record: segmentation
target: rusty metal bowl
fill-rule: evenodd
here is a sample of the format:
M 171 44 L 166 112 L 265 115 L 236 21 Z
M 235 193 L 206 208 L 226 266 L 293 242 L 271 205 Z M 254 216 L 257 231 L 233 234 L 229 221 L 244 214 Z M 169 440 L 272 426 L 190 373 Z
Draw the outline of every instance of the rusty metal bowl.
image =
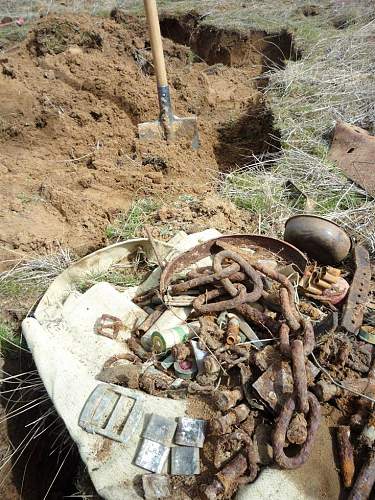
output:
M 336 265 L 347 257 L 351 249 L 352 243 L 350 238 L 344 230 L 336 224 L 324 218 L 312 215 L 297 215 L 288 219 L 285 225 L 284 239 L 307 254 L 311 259 L 315 260 L 324 265 Z

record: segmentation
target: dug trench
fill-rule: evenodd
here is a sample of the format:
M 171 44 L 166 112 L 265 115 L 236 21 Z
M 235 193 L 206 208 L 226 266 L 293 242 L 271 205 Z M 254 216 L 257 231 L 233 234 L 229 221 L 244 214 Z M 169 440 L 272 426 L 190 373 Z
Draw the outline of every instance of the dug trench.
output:
M 263 72 L 275 66 L 283 66 L 285 59 L 299 57 L 287 32 L 270 35 L 260 31 L 245 33 L 219 29 L 203 24 L 195 13 L 180 17 L 164 16 L 161 21 L 167 67 L 175 111 L 179 116 L 198 115 L 201 148 L 193 152 L 189 144 L 141 143 L 137 137 L 137 123 L 157 118 L 158 111 L 153 68 L 146 26 L 141 21 L 114 10 L 111 19 L 82 16 L 47 17 L 36 23 L 26 40 L 1 58 L 0 93 L 0 170 L 2 181 L 0 188 L 1 226 L 0 261 L 42 252 L 58 243 L 71 248 L 80 256 L 105 244 L 105 229 L 120 211 L 127 210 L 133 200 L 139 197 L 156 197 L 167 205 L 182 194 L 189 194 L 207 203 L 212 200 L 216 187 L 215 180 L 219 172 L 226 172 L 251 161 L 251 156 L 274 150 L 278 145 L 278 132 L 274 129 L 272 116 L 261 90 L 264 83 Z M 30 428 L 27 424 L 40 418 L 45 408 L 38 405 L 16 418 L 8 419 L 6 428 L 2 427 L 4 443 L 10 441 L 24 452 L 19 460 L 17 452 L 9 463 L 12 468 L 0 487 L 3 499 L 23 498 L 30 500 L 44 498 L 49 484 L 55 479 L 47 498 L 60 498 L 75 491 L 78 454 L 73 448 L 62 466 L 48 451 L 56 448 L 57 433 L 53 415 L 44 423 L 51 429 L 25 446 Z M 7 373 L 19 373 L 19 360 L 5 359 Z M 226 228 L 243 230 L 243 216 Z M 211 225 L 211 218 L 203 211 L 206 226 Z M 213 207 L 209 213 L 222 210 L 219 202 Z

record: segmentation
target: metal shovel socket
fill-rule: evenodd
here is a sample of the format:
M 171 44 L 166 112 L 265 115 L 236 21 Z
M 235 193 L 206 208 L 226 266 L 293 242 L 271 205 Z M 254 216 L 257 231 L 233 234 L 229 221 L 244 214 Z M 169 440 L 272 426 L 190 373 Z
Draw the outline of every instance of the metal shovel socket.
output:
M 181 118 L 173 114 L 169 88 L 169 85 L 157 86 L 160 111 L 159 119 L 152 121 L 142 123 L 138 125 L 138 132 L 140 140 L 145 141 L 166 140 L 169 144 L 184 139 L 190 143 L 193 149 L 199 149 L 199 138 L 197 120 L 196 116 Z

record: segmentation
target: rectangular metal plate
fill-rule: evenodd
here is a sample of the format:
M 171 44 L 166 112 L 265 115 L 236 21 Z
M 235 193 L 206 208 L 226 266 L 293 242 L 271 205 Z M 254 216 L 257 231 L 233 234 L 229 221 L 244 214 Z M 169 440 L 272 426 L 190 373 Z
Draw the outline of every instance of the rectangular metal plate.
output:
M 171 475 L 194 475 L 200 473 L 199 448 L 191 447 L 180 446 L 171 448 Z
M 145 430 L 142 434 L 142 437 L 165 445 L 166 447 L 171 445 L 176 428 L 177 424 L 174 420 L 156 414 L 152 414 L 147 425 Z
M 194 447 L 203 447 L 205 436 L 206 421 L 201 419 L 188 418 L 186 417 L 182 417 L 178 419 L 177 431 L 176 432 L 175 443 L 180 445 Z
M 123 387 L 106 384 L 99 384 L 90 395 L 85 404 L 81 412 L 79 419 L 79 425 L 88 432 L 94 434 L 98 434 L 123 443 L 127 442 L 138 426 L 143 416 L 143 396 L 134 391 Z
M 156 473 L 161 473 L 169 454 L 170 448 L 160 443 L 146 439 L 144 439 L 141 445 L 137 455 L 134 462 L 137 466 Z

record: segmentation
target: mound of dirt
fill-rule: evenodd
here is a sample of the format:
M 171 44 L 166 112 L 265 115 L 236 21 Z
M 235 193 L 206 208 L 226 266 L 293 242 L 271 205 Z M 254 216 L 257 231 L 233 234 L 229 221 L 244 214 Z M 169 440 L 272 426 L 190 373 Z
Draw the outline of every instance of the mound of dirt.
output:
M 248 157 L 272 149 L 270 135 L 277 135 L 272 126 L 272 118 L 254 80 L 263 70 L 256 47 L 253 62 L 250 57 L 239 67 L 222 62 L 204 61 L 187 46 L 165 39 L 164 44 L 166 60 L 175 112 L 181 116 L 198 115 L 201 145 L 198 151 L 191 150 L 190 144 L 142 143 L 137 137 L 137 123 L 158 118 L 158 102 L 149 41 L 145 25 L 136 19 L 118 14 L 116 20 L 67 15 L 46 17 L 35 25 L 27 40 L 0 62 L 2 69 L 0 76 L 0 170 L 3 182 L 0 187 L 1 258 L 16 253 L 49 248 L 57 241 L 71 247 L 79 254 L 84 254 L 105 243 L 104 230 L 118 212 L 127 209 L 135 197 L 154 196 L 167 204 L 182 193 L 204 198 L 215 192 L 217 171 L 231 169 L 246 162 Z M 226 34 L 220 37 L 220 50 L 237 51 L 236 39 Z

